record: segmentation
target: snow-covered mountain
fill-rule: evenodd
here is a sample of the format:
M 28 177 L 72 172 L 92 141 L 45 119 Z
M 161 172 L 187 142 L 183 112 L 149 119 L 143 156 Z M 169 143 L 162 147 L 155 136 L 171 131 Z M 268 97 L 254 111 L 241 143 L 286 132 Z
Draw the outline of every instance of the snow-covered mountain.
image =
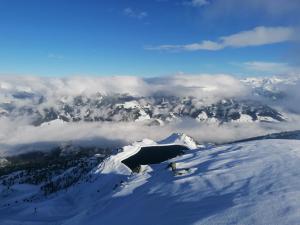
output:
M 298 196 L 300 195 L 299 166 L 300 161 L 299 140 L 285 140 L 281 139 L 249 141 L 218 146 L 196 147 L 194 141 L 189 137 L 183 134 L 174 134 L 166 139 L 159 142 L 147 139 L 132 144 L 124 147 L 91 168 L 83 163 L 79 165 L 81 176 L 72 185 L 55 189 L 54 193 L 44 191 L 42 187 L 45 181 L 34 184 L 18 182 L 21 178 L 18 171 L 1 177 L 0 192 L 0 220 L 2 225 L 21 224 L 27 225 L 36 224 L 85 224 L 89 225 L 98 224 L 206 224 L 298 224 L 300 219 L 300 202 Z M 56 181 L 60 178 L 61 185 L 79 173 L 76 165 L 64 171 L 63 175 L 57 175 L 49 176 L 50 181 Z M 129 159 L 134 160 L 139 166 L 138 170 L 132 171 L 123 161 Z M 145 165 L 138 164 L 144 160 L 143 154 L 152 155 L 146 159 L 150 162 Z M 161 159 L 161 163 L 151 164 L 151 160 Z M 179 152 L 175 146 L 183 146 Z M 85 168 L 90 168 L 88 172 L 83 172 Z M 18 181 L 11 184 L 7 181 Z
M 241 80 L 241 82 L 248 86 L 252 89 L 254 95 L 262 96 L 273 100 L 277 100 L 284 99 L 287 93 L 284 92 L 287 90 L 282 90 L 282 86 L 288 86 L 292 87 L 298 84 L 299 84 L 300 79 L 300 75 L 295 75 L 291 76 L 283 76 L 261 77 L 249 77 Z
M 7 81 L 0 81 L 0 118 L 20 119 L 25 118 L 35 125 L 46 124 L 53 121 L 60 122 L 70 122 L 85 121 L 89 122 L 100 121 L 123 121 L 138 122 L 142 121 L 150 125 L 159 125 L 187 118 L 195 119 L 201 123 L 228 123 L 233 122 L 237 123 L 244 122 L 280 122 L 289 119 L 287 114 L 280 107 L 276 107 L 275 101 L 285 101 L 289 84 L 293 89 L 300 79 L 297 75 L 292 77 L 247 78 L 240 81 L 229 82 L 232 86 L 228 87 L 228 78 L 218 78 L 213 85 L 208 81 L 216 78 L 205 78 L 205 83 L 194 84 L 193 82 L 203 82 L 203 78 L 199 79 L 193 78 L 179 78 L 152 82 L 141 81 L 140 88 L 137 83 L 137 89 L 150 88 L 159 90 L 150 94 L 128 94 L 125 89 L 115 93 L 108 93 L 107 89 L 111 86 L 115 87 L 116 83 L 109 83 L 104 86 L 103 81 L 99 82 L 100 87 L 87 83 L 94 87 L 90 89 L 83 84 L 81 88 L 77 83 L 69 81 L 68 86 L 64 88 L 65 83 L 58 83 L 54 80 L 52 84 L 62 88 L 56 90 L 38 88 L 44 85 L 43 80 L 36 83 L 27 81 L 20 84 Z M 174 93 L 161 91 L 168 88 L 170 84 Z M 244 90 L 244 91 L 236 94 L 236 90 Z M 272 99 L 272 105 L 267 101 Z M 184 86 L 185 92 L 181 93 Z M 249 94 L 246 90 L 250 89 Z M 176 93 L 177 89 L 180 94 Z
M 208 105 L 204 104 L 201 99 L 193 97 L 177 97 L 173 96 L 161 97 L 136 97 L 125 95 L 103 96 L 98 94 L 91 97 L 81 96 L 77 96 L 67 101 L 59 101 L 52 107 L 45 106 L 42 102 L 31 105 L 18 106 L 14 102 L 10 103 L 0 104 L 2 117 L 16 118 L 25 117 L 29 117 L 34 125 L 46 124 L 52 121 L 71 122 L 84 121 L 89 122 L 98 121 L 137 122 L 142 121 L 146 122 L 150 125 L 162 125 L 169 122 L 187 118 L 195 119 L 200 122 L 214 123 L 239 122 L 280 122 L 286 119 L 280 112 L 269 106 L 258 101 L 227 99 Z
M 26 78 L 0 81 L 0 198 L 0 225 L 23 225 L 136 224 L 294 224 L 299 224 L 300 206 L 299 158 L 300 134 L 297 119 L 299 115 L 299 79 L 295 77 L 248 78 L 241 81 L 227 76 L 182 77 L 155 79 L 104 78 L 98 79 L 48 79 Z M 293 131 L 264 135 L 269 133 L 289 129 Z M 167 138 L 159 140 L 169 134 Z
M 195 149 L 199 146 L 195 140 L 191 137 L 183 133 L 174 133 L 168 137 L 167 138 L 163 140 L 158 142 L 160 144 L 176 144 L 188 147 L 190 149 Z

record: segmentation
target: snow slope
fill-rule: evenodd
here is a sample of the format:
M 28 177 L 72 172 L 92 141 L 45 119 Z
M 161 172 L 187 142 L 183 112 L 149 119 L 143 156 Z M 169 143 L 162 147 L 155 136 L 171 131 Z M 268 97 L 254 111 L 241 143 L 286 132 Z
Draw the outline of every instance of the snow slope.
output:
M 120 152 L 106 160 L 91 172 L 92 177 L 89 181 L 80 183 L 65 191 L 46 197 L 37 195 L 36 199 L 31 202 L 19 202 L 24 197 L 38 192 L 35 186 L 16 186 L 7 191 L 0 184 L 0 224 L 6 225 L 27 224 L 57 224 L 69 225 L 84 224 L 88 225 L 125 224 L 151 225 L 156 224 L 168 225 L 181 224 L 281 224 L 299 224 L 300 218 L 300 140 L 282 140 L 276 139 L 274 140 L 262 140 L 231 144 L 206 149 L 190 150 L 183 155 L 157 165 L 143 166 L 140 174 L 132 174 L 126 166 L 122 164 L 121 160 L 137 152 L 141 145 L 155 145 L 153 141 L 145 140 L 126 147 Z M 171 162 L 176 162 L 177 169 L 175 173 L 166 167 Z M 36 206 L 38 212 L 33 212 Z M 3 205 L 10 202 L 10 206 Z

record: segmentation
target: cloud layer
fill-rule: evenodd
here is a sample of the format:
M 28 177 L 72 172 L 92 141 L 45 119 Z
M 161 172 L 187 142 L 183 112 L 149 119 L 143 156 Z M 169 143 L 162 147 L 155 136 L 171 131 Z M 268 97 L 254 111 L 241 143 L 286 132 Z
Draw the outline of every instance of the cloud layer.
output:
M 191 136 L 200 143 L 219 143 L 252 137 L 278 131 L 296 129 L 300 127 L 297 123 L 283 125 L 269 124 L 262 125 L 258 124 L 243 124 L 237 125 L 229 124 L 221 126 L 214 124 L 200 124 L 192 120 L 185 120 L 176 123 L 172 123 L 162 127 L 151 126 L 153 127 L 146 126 L 142 123 L 111 123 L 67 123 L 59 125 L 53 125 L 38 127 L 31 126 L 24 124 L 0 119 L 0 156 L 15 154 L 38 150 L 42 151 L 46 151 L 62 143 L 71 142 L 76 145 L 85 146 L 103 147 L 104 148 L 121 147 L 132 142 L 146 138 L 158 141 L 164 139 L 174 132 L 180 132 L 185 133 Z
M 107 95 L 112 94 L 128 94 L 136 96 L 170 95 L 175 96 L 190 96 L 201 97 L 209 102 L 213 102 L 225 97 L 229 98 L 235 96 L 243 95 L 247 92 L 247 88 L 237 79 L 231 76 L 222 74 L 216 75 L 181 75 L 166 77 L 144 79 L 144 78 L 124 76 L 108 77 L 83 77 L 61 78 L 18 77 L 2 77 L 0 80 L 0 101 L 2 102 L 13 93 L 24 92 L 45 96 L 47 96 L 48 101 L 55 100 L 68 96 L 75 96 L 83 94 L 88 95 L 99 93 Z
M 297 38 L 295 29 L 291 27 L 268 27 L 260 26 L 250 30 L 244 31 L 227 36 L 220 37 L 217 41 L 205 40 L 198 43 L 194 43 L 181 45 L 163 45 L 145 48 L 148 50 L 155 50 L 178 51 L 197 51 L 202 50 L 215 51 L 230 47 L 233 48 L 239 48 L 253 46 L 258 46 L 279 43 L 284 42 L 293 41 Z
M 225 124 L 221 126 L 217 124 L 202 124 L 194 120 L 184 119 L 180 121 L 175 121 L 164 126 L 147 126 L 141 122 L 119 122 L 69 123 L 47 125 L 37 127 L 29 125 L 28 121 L 20 119 L 12 121 L 7 118 L 0 118 L 0 156 L 4 154 L 12 154 L 35 150 L 46 150 L 63 142 L 71 141 L 80 145 L 85 145 L 103 147 L 117 147 L 145 138 L 150 138 L 156 140 L 162 139 L 174 132 L 183 132 L 193 137 L 200 142 L 224 142 L 284 130 L 299 129 L 300 125 L 297 121 L 299 121 L 300 109 L 299 105 L 300 97 L 299 92 L 300 84 L 299 79 L 291 79 L 287 82 L 282 78 L 278 78 L 263 80 L 253 80 L 253 86 L 248 86 L 239 80 L 229 75 L 201 75 L 195 76 L 180 75 L 171 77 L 150 78 L 126 77 L 81 77 L 59 78 L 24 77 L 0 77 L 0 103 L 5 104 L 12 100 L 12 95 L 25 94 L 30 100 L 22 100 L 23 104 L 32 104 L 31 96 L 44 96 L 48 99 L 44 104 L 55 104 L 56 100 L 83 94 L 92 95 L 98 92 L 103 94 L 124 93 L 139 96 L 167 95 L 199 97 L 208 104 L 221 99 L 233 97 L 251 98 L 252 87 L 259 87 L 259 85 L 265 85 L 267 91 L 274 87 L 276 92 L 285 94 L 285 100 L 277 102 L 283 109 L 287 109 L 294 113 L 291 123 L 265 124 L 256 123 L 248 124 Z M 17 97 L 12 101 L 18 101 Z M 271 104 L 277 103 L 272 100 Z

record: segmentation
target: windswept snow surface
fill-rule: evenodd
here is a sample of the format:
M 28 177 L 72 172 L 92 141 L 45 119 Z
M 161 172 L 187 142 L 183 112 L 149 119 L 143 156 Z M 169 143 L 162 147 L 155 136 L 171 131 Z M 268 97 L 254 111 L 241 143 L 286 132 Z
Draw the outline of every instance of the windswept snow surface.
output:
M 133 174 L 121 161 L 125 158 L 136 153 L 141 145 L 151 145 L 156 144 L 149 139 L 126 147 L 116 155 L 110 157 L 92 171 L 92 179 L 89 183 L 82 182 L 67 190 L 46 197 L 40 196 L 32 202 L 25 202 L 19 201 L 24 197 L 37 192 L 36 187 L 14 185 L 10 191 L 4 190 L 0 184 L 0 225 L 32 224 L 95 225 L 111 225 L 130 224 L 147 225 L 160 224 L 164 225 L 185 224 L 215 224 L 252 224 L 290 224 L 299 224 L 300 218 L 300 140 L 279 140 L 275 139 L 245 142 L 204 149 L 190 150 L 183 155 L 157 165 L 143 166 L 141 174 Z M 166 168 L 170 162 L 176 162 L 176 173 Z M 7 203 L 11 203 L 10 207 L 2 205 Z M 13 203 L 18 199 L 19 203 Z M 36 206 L 37 212 L 33 212 Z

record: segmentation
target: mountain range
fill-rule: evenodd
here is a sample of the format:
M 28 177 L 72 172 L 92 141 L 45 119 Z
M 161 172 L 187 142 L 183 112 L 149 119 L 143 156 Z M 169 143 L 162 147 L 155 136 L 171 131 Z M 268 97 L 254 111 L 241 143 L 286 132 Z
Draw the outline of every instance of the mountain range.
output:
M 2 84 L 2 100 L 0 103 L 0 117 L 13 119 L 26 118 L 30 121 L 30 123 L 37 126 L 53 122 L 57 123 L 64 122 L 76 122 L 80 121 L 91 122 L 99 121 L 130 122 L 144 122 L 149 125 L 163 125 L 172 121 L 187 119 L 194 119 L 202 123 L 215 123 L 219 124 L 235 122 L 281 122 L 289 120 L 288 113 L 282 110 L 278 105 L 287 98 L 288 94 L 286 89 L 280 87 L 288 85 L 295 86 L 299 80 L 298 77 L 286 78 L 270 77 L 272 78 L 247 78 L 240 81 L 240 85 L 248 88 L 250 93 L 244 96 L 233 96 L 229 98 L 220 96 L 215 101 L 207 101 L 206 96 L 179 96 L 168 94 L 157 93 L 150 96 L 139 96 L 126 93 L 103 94 L 101 91 L 91 94 L 64 95 L 59 97 L 50 97 L 51 95 L 33 91 L 29 88 L 18 89 L 17 87 L 11 90 Z M 206 92 L 210 93 L 210 88 Z

